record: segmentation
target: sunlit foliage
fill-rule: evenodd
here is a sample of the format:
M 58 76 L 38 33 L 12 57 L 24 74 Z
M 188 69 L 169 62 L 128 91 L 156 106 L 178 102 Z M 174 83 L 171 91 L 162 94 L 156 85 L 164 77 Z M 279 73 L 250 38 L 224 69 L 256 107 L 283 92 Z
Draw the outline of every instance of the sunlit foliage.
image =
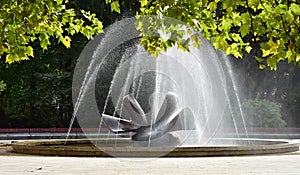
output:
M 0 0 L 0 56 L 8 63 L 12 63 L 17 61 L 26 60 L 34 56 L 34 49 L 32 45 L 33 42 L 38 41 L 42 49 L 46 50 L 50 44 L 56 44 L 49 41 L 51 37 L 55 38 L 58 43 L 63 43 L 68 49 L 71 45 L 71 36 L 77 33 L 81 33 L 88 38 L 103 31 L 102 23 L 96 18 L 94 14 L 82 10 L 80 14 L 76 14 L 75 10 L 67 7 L 68 0 Z
M 215 48 L 225 51 L 228 55 L 232 55 L 241 59 L 246 52 L 254 54 L 261 70 L 267 66 L 274 70 L 277 70 L 277 62 L 285 60 L 300 65 L 300 0 L 235 0 L 211 0 L 213 1 L 204 0 L 139 0 L 141 7 L 138 16 L 149 15 L 154 15 L 174 18 L 181 21 L 195 31 L 200 31 L 203 37 L 211 41 Z M 191 35 L 187 40 L 192 41 L 187 43 L 180 34 L 175 42 L 159 37 L 144 37 L 141 41 L 147 50 L 155 55 L 171 46 L 175 45 L 184 50 L 188 50 L 190 43 L 194 45 L 200 44 L 199 36 Z M 175 27 L 171 25 L 159 26 L 154 24 L 156 31 L 164 29 L 162 28 Z M 138 25 L 139 29 L 143 33 L 149 25 Z M 170 35 L 177 34 L 175 29 Z M 118 11 L 115 4 L 113 10 Z M 112 3 L 116 4 L 118 2 L 114 1 Z

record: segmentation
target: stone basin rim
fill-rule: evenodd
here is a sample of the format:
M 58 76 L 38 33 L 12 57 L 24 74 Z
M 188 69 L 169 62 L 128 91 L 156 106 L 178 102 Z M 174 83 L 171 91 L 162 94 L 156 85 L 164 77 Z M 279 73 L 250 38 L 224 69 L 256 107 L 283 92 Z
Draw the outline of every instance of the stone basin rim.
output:
M 162 157 L 192 157 L 215 156 L 236 156 L 251 155 L 272 154 L 285 153 L 299 151 L 300 142 L 299 141 L 279 139 L 281 140 L 267 139 L 238 139 L 246 141 L 249 140 L 257 142 L 268 143 L 270 144 L 251 145 L 218 146 L 192 146 L 171 148 L 165 147 L 114 147 L 102 147 L 99 149 L 90 143 L 93 141 L 103 141 L 103 139 L 68 139 L 70 140 L 61 139 L 57 140 L 37 140 L 17 142 L 12 144 L 13 152 L 27 154 L 53 156 L 98 157 L 115 157 L 155 157 L 160 155 L 164 152 L 169 152 Z M 85 147 L 65 146 L 65 141 L 66 145 L 79 144 L 90 144 L 93 146 Z M 121 139 L 122 141 L 127 139 Z

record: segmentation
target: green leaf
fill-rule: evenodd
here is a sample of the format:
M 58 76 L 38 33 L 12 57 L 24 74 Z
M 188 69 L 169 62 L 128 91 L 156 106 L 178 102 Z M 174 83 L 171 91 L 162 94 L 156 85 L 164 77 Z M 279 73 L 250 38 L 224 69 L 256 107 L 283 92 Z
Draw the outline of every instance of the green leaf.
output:
M 294 22 L 294 16 L 291 11 L 292 10 L 288 10 L 285 16 L 285 18 L 284 18 L 287 23 L 288 24 L 292 24 L 290 23 Z
M 239 30 L 239 32 L 240 32 L 242 37 L 246 36 L 250 31 L 250 26 L 245 24 L 241 26 Z
M 240 27 L 242 24 L 240 18 L 240 16 L 234 16 L 233 21 L 232 21 L 234 26 L 236 26 Z
M 147 5 L 148 4 L 148 0 L 139 0 L 141 4 L 141 7 L 143 7 Z
M 221 26 L 224 32 L 229 33 L 230 31 L 230 27 L 231 29 L 232 24 L 231 20 L 227 19 L 228 20 L 224 20 L 221 22 Z
M 255 57 L 256 61 L 261 62 L 264 60 L 265 59 L 263 59 L 259 57 Z
M 282 5 L 281 6 L 277 6 L 274 10 L 275 13 L 280 14 L 284 14 L 286 12 L 286 8 L 285 10 L 286 6 Z
M 120 9 L 120 5 L 118 1 L 113 1 L 111 4 L 111 11 L 113 12 L 114 11 L 118 13 L 121 13 Z
M 286 54 L 286 59 L 287 57 L 288 63 L 289 63 L 293 61 L 293 52 L 289 49 Z
M 209 3 L 208 8 L 209 9 L 211 10 L 209 11 L 215 11 L 217 8 L 217 3 L 213 1 Z
M 40 46 L 41 46 L 43 50 L 47 50 L 48 46 L 49 44 L 50 46 L 49 35 L 48 37 L 47 33 L 42 33 L 39 37 L 40 42 Z
M 227 0 L 223 2 L 224 4 L 224 8 L 227 9 L 232 7 L 234 3 L 234 0 Z
M 65 36 L 62 41 L 63 44 L 68 48 L 70 48 L 71 44 L 70 41 L 71 43 L 71 38 L 69 36 Z
M 300 60 L 300 54 L 297 54 L 296 57 L 296 62 L 299 62 Z
M 263 64 L 259 64 L 259 69 L 265 69 L 267 67 Z
M 250 16 L 249 13 L 245 13 L 241 14 L 242 23 L 245 24 L 249 24 L 250 20 Z
M 250 46 L 246 46 L 245 49 L 247 53 L 250 53 L 252 49 L 252 47 Z
M 7 54 L 6 59 L 6 63 L 10 64 L 16 61 L 19 61 L 20 60 L 18 56 L 19 55 L 13 54 Z
M 32 47 L 30 46 L 28 46 L 27 49 L 27 54 L 32 57 L 34 57 L 34 51 Z
M 292 3 L 290 6 L 291 11 L 295 14 L 298 15 L 300 15 L 300 6 L 298 4 Z
M 8 51 L 9 49 L 9 45 L 6 43 L 4 43 L 0 48 L 0 55 Z
M 272 69 L 270 70 L 276 70 L 277 68 L 276 62 L 277 63 L 275 58 L 273 55 L 271 58 L 270 56 L 267 60 L 267 62 L 268 66 Z
M 263 52 L 262 56 L 265 57 L 271 54 L 270 50 L 267 50 L 263 49 L 262 52 Z

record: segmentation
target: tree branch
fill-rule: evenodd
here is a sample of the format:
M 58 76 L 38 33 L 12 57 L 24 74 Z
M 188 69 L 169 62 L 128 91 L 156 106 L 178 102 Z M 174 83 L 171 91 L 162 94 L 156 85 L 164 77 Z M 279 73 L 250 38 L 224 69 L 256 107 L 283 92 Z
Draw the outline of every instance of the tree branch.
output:
M 247 10 L 249 14 L 250 18 L 251 32 L 252 30 L 254 42 L 255 44 L 257 42 L 256 38 L 254 34 L 255 33 L 253 25 L 253 18 L 249 8 L 250 8 L 248 0 L 246 0 Z M 259 50 L 255 49 L 255 55 L 258 55 L 258 51 Z
M 292 43 L 293 42 L 296 49 L 300 51 L 300 50 L 297 46 L 295 42 L 295 39 L 290 36 L 289 32 L 288 32 L 284 23 L 283 15 L 280 15 L 282 24 L 284 29 L 284 30 L 290 39 Z

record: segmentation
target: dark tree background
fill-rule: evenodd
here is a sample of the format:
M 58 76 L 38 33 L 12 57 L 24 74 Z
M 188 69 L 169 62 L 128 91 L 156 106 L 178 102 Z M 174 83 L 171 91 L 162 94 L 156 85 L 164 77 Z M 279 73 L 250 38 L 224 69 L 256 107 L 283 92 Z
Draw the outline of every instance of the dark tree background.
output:
M 72 78 L 73 70 L 76 66 L 76 62 L 82 50 L 88 41 L 84 36 L 78 34 L 72 37 L 72 48 L 66 49 L 62 44 L 50 45 L 48 50 L 44 51 L 37 42 L 32 44 L 35 50 L 35 57 L 29 61 L 22 61 L 18 63 L 10 64 L 5 63 L 5 59 L 0 59 L 0 79 L 6 83 L 6 90 L 0 93 L 0 128 L 13 128 L 36 127 L 68 127 L 73 112 L 72 95 Z M 122 11 L 126 11 L 126 14 L 121 15 L 111 11 L 110 5 L 106 5 L 105 1 L 93 0 L 85 1 L 76 0 L 68 4 L 78 11 L 78 15 L 81 9 L 87 10 L 97 14 L 97 16 L 103 23 L 104 27 L 125 16 L 134 15 L 139 3 L 135 1 L 119 1 L 122 7 Z
M 261 106 L 261 108 L 258 108 L 251 112 L 258 114 L 264 108 L 261 102 L 269 104 L 268 110 L 262 115 L 258 116 L 259 118 L 263 118 L 268 115 L 274 116 L 273 119 L 275 122 L 277 113 L 281 115 L 281 119 L 283 119 L 286 123 L 285 127 L 300 127 L 300 119 L 299 115 L 300 109 L 300 68 L 286 62 L 280 62 L 278 65 L 278 70 L 274 71 L 269 69 L 262 70 L 258 68 L 257 61 L 256 63 L 251 55 L 246 55 L 242 60 L 238 59 L 232 59 L 230 60 L 233 66 L 235 77 L 238 83 L 238 88 L 241 93 L 241 98 L 245 111 L 246 111 L 254 106 L 248 104 L 255 104 Z M 274 114 L 278 107 L 281 110 Z M 279 123 L 282 121 L 276 121 Z

